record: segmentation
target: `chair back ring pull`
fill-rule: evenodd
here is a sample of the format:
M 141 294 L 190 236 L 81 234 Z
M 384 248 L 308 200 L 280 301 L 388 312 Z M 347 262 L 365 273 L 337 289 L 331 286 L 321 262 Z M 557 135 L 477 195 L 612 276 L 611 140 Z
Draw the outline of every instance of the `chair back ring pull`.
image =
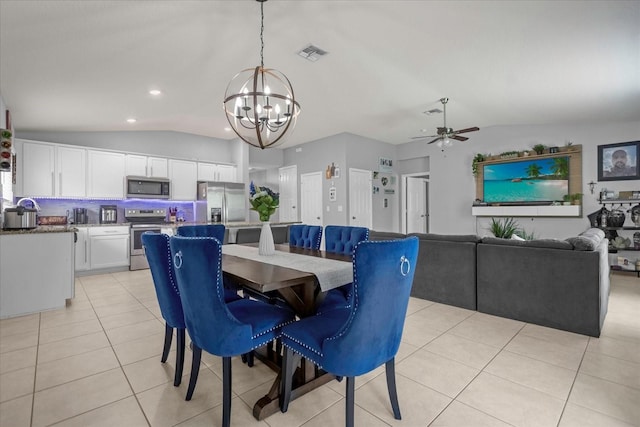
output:
M 410 267 L 411 268 L 409 260 L 404 256 L 402 256 L 400 260 L 401 261 L 400 268 L 400 273 L 404 276 L 408 275 L 410 271 Z M 406 266 L 406 273 L 405 270 L 405 264 Z
M 175 253 L 174 258 L 174 266 L 176 269 L 180 269 L 182 265 L 182 255 L 181 251 L 179 251 Z

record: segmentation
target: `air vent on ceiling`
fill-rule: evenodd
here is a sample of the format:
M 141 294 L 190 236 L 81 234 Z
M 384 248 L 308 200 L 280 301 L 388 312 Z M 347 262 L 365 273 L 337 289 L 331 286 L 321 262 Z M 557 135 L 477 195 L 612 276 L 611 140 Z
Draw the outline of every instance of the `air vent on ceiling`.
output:
M 439 114 L 443 112 L 444 111 L 438 108 L 436 108 L 422 112 L 427 115 Z
M 328 52 L 313 45 L 309 45 L 300 51 L 299 50 L 298 55 L 310 61 L 315 62 L 321 57 L 327 54 Z

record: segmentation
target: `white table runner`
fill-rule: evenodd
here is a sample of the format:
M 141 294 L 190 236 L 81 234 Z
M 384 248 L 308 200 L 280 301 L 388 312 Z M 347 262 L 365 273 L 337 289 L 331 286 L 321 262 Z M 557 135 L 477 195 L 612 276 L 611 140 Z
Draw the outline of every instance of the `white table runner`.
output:
M 276 250 L 275 254 L 271 256 L 263 256 L 259 255 L 257 247 L 246 246 L 242 245 L 231 244 L 222 246 L 222 253 L 228 255 L 234 256 L 311 273 L 317 277 L 320 287 L 323 292 L 353 282 L 353 265 L 349 262 L 335 260 L 280 251 Z

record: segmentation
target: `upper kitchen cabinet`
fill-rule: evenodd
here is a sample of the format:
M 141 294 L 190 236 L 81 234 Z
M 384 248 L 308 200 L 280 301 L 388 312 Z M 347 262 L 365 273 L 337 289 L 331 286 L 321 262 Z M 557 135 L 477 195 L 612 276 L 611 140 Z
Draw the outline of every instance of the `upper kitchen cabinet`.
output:
M 124 198 L 125 157 L 125 155 L 121 153 L 90 150 L 87 150 L 88 166 L 88 183 L 87 196 L 95 198 L 115 198 L 120 199 Z
M 129 176 L 155 177 L 162 178 L 168 178 L 168 159 L 164 158 L 152 157 L 142 155 L 128 154 L 126 156 L 126 175 Z
M 230 165 L 206 163 L 198 162 L 197 166 L 198 172 L 198 181 L 213 181 L 236 182 L 236 166 Z
M 171 182 L 171 200 L 186 200 L 195 201 L 197 197 L 197 190 L 198 172 L 197 163 L 192 161 L 169 159 L 169 178 Z
M 35 143 L 22 141 L 22 188 L 21 195 L 35 197 L 86 197 L 86 150 L 82 148 L 76 148 L 43 143 Z

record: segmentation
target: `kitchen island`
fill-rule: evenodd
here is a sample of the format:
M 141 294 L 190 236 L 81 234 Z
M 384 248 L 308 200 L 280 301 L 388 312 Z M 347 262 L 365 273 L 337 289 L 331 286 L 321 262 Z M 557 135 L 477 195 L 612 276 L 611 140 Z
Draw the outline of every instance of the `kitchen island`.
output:
M 58 308 L 64 307 L 67 299 L 73 298 L 75 293 L 74 264 L 74 252 L 75 228 L 64 226 L 41 226 L 28 230 L 0 230 L 0 318 L 13 317 Z

